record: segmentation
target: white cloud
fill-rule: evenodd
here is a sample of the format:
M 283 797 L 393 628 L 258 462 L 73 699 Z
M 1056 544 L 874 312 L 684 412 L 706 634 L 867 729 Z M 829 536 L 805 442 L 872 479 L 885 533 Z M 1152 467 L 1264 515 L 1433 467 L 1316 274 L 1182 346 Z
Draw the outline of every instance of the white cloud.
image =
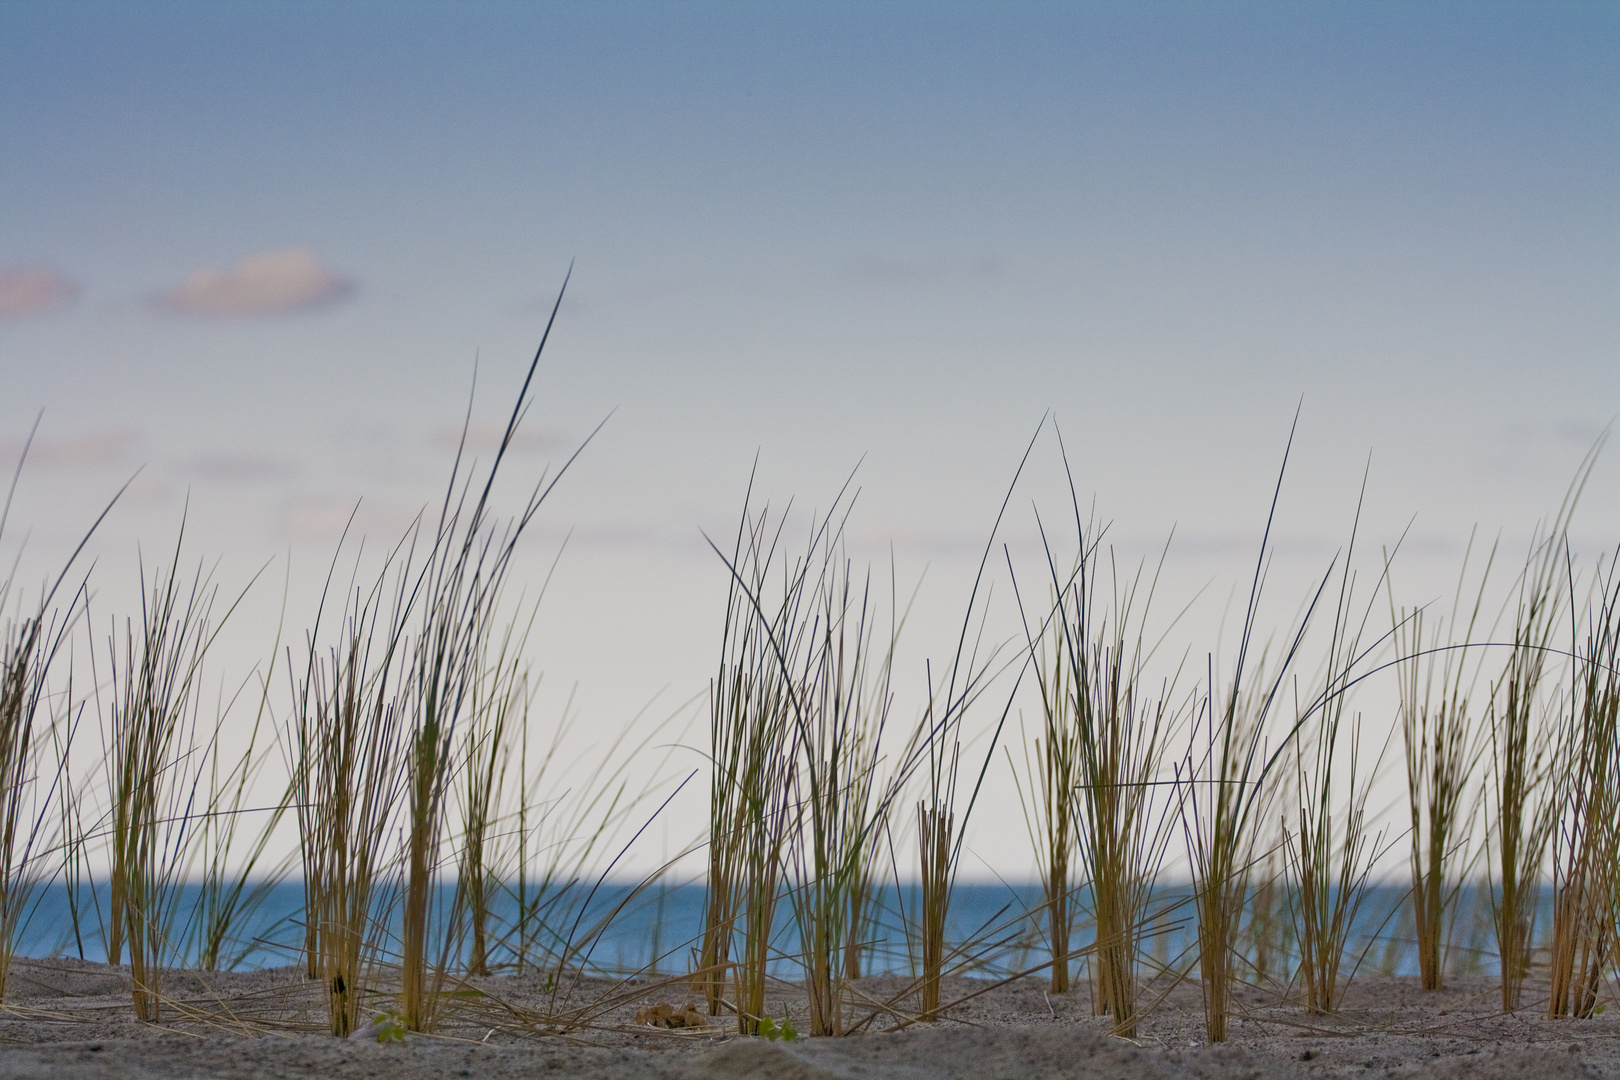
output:
M 0 318 L 27 316 L 68 302 L 79 296 L 80 288 L 77 284 L 50 267 L 0 267 Z
M 176 289 L 160 298 L 164 307 L 191 313 L 225 316 L 257 316 L 318 307 L 340 300 L 352 292 L 353 284 L 322 266 L 309 247 L 299 247 L 251 255 L 226 270 L 206 268 L 195 271 Z

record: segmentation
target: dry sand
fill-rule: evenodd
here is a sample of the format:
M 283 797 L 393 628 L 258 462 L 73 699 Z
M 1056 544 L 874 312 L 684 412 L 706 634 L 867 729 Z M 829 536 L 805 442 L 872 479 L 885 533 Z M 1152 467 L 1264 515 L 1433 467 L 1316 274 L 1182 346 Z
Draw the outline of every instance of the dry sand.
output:
M 136 1023 L 130 1007 L 128 970 L 67 960 L 17 960 L 0 1022 L 0 1077 L 142 1078 L 587 1077 L 602 1080 L 695 1080 L 700 1077 L 829 1080 L 836 1078 L 1104 1078 L 1441 1077 L 1564 1078 L 1620 1076 L 1620 1008 L 1590 1020 L 1548 1020 L 1542 1003 L 1502 1016 L 1495 984 L 1487 978 L 1460 978 L 1446 991 L 1425 995 L 1410 978 L 1375 976 L 1356 979 L 1339 1014 L 1325 1019 L 1307 1017 L 1296 1002 L 1246 989 L 1226 1046 L 1204 1046 L 1196 986 L 1175 986 L 1148 1013 L 1134 1042 L 1109 1036 L 1107 1020 L 1092 1017 L 1086 992 L 1055 998 L 1034 978 L 994 987 L 953 1008 L 945 1021 L 895 1030 L 908 1005 L 899 978 L 863 979 L 858 991 L 871 1001 L 893 1001 L 892 1011 L 877 1011 L 868 1032 L 840 1039 L 801 1039 L 791 1044 L 728 1037 L 721 1029 L 668 1031 L 634 1023 L 636 1011 L 663 1001 L 678 1009 L 691 999 L 682 980 L 617 983 L 589 979 L 549 992 L 543 975 L 472 980 L 455 995 L 455 1012 L 437 1035 L 394 1042 L 339 1040 L 323 1033 L 319 990 L 294 969 L 211 975 L 172 973 L 162 989 L 168 1002 L 161 1025 Z M 946 986 L 946 1001 L 984 990 L 988 983 L 952 978 Z M 798 1012 L 803 1004 L 785 987 L 772 1010 Z

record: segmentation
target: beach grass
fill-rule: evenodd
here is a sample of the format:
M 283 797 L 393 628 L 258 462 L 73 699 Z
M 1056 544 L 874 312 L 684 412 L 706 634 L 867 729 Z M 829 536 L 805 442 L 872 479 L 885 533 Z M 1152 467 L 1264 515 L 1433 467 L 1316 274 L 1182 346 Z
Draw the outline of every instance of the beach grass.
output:
M 521 482 L 510 517 L 496 488 L 533 398 L 543 336 L 488 462 L 470 453 L 471 405 L 440 501 L 379 553 L 345 532 L 303 637 L 209 700 L 209 650 L 246 592 L 222 599 L 211 568 L 177 542 L 154 567 L 142 560 L 140 612 L 94 623 L 89 583 L 66 575 L 27 605 L 8 576 L 0 591 L 0 994 L 33 895 L 60 874 L 81 954 L 87 895 L 109 962 L 130 966 L 136 1017 L 164 1023 L 168 973 L 184 962 L 209 971 L 241 963 L 254 911 L 285 876 L 302 887 L 300 969 L 325 1001 L 326 1030 L 343 1038 L 383 1021 L 431 1034 L 482 993 L 471 980 L 542 972 L 557 1002 L 612 966 L 595 952 L 616 921 L 665 910 L 673 866 L 696 851 L 705 892 L 700 926 L 684 941 L 655 913 L 649 952 L 601 1002 L 626 1000 L 635 978 L 692 994 L 701 1024 L 743 1035 L 783 1033 L 777 990 L 790 977 L 805 1011 L 789 1019 L 808 1036 L 844 1036 L 949 1018 L 955 979 L 1042 978 L 1049 995 L 1085 993 L 1116 1035 L 1137 1039 L 1168 984 L 1198 983 L 1207 1042 L 1226 1041 L 1240 989 L 1256 986 L 1326 1023 L 1362 962 L 1397 971 L 1405 930 L 1353 940 L 1391 835 L 1372 802 L 1384 746 L 1400 736 L 1411 946 L 1423 987 L 1439 991 L 1449 973 L 1494 961 L 1504 1012 L 1524 1008 L 1524 980 L 1544 971 L 1552 1016 L 1595 1016 L 1615 975 L 1620 861 L 1620 579 L 1613 556 L 1588 570 L 1571 550 L 1570 522 L 1597 455 L 1589 454 L 1550 524 L 1535 536 L 1496 633 L 1480 628 L 1496 549 L 1464 598 L 1471 544 L 1448 619 L 1397 599 L 1389 552 L 1369 588 L 1356 582 L 1364 484 L 1349 537 L 1280 632 L 1267 631 L 1265 599 L 1293 432 L 1274 485 L 1233 653 L 1214 642 L 1167 646 L 1186 609 L 1157 618 L 1168 543 L 1157 561 L 1120 559 L 1056 436 L 1066 484 L 1058 517 L 1032 498 L 1033 574 L 1019 564 L 1003 534 L 1045 422 L 1016 461 L 943 655 L 906 657 L 899 646 L 910 615 L 892 555 L 886 575 L 854 557 L 855 472 L 811 515 L 762 499 L 752 474 L 734 536 L 710 545 L 728 582 L 714 613 L 718 655 L 706 696 L 701 774 L 708 784 L 701 834 L 619 895 L 615 867 L 673 802 L 630 787 L 625 734 L 582 767 L 558 763 L 570 707 L 531 752 L 538 668 L 530 654 L 540 603 L 512 579 L 520 544 L 594 431 L 560 467 Z M 1023 801 L 1041 898 L 963 932 L 951 907 L 987 777 L 1004 760 Z M 93 787 L 69 780 L 85 714 L 104 739 Z M 524 1017 L 535 1032 L 588 1032 L 595 1011 Z M 1396 705 L 1386 716 L 1362 714 L 1355 694 L 1382 681 Z M 881 897 L 892 895 L 903 941 L 875 942 Z M 860 988 L 904 950 L 904 973 L 877 998 Z M 296 831 L 296 858 L 278 863 L 268 855 L 282 829 Z M 1537 916 L 1551 884 L 1551 935 L 1537 940 Z M 1008 743 L 1020 709 L 1033 716 L 1023 746 Z M 1170 927 L 1190 927 L 1188 950 L 1169 954 Z M 1369 630 L 1377 602 L 1389 605 L 1388 632 Z M 1462 911 L 1465 889 L 1486 906 Z

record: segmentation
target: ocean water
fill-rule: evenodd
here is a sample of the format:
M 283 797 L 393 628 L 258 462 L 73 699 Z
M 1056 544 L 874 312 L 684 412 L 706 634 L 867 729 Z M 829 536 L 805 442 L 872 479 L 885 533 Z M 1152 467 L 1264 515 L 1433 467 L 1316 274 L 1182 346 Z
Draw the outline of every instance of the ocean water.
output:
M 556 963 L 559 958 L 601 973 L 679 973 L 690 970 L 701 933 L 705 892 L 701 884 L 639 886 L 570 884 L 527 899 L 534 915 L 519 932 L 517 888 L 502 890 L 492 905 L 493 965 Z M 960 972 L 1000 977 L 1037 968 L 1048 956 L 1047 922 L 1038 884 L 960 883 L 953 892 L 946 930 L 953 966 Z M 106 887 L 79 889 L 75 905 L 63 885 L 37 888 L 19 936 L 19 955 L 62 955 L 105 960 Z M 299 962 L 303 940 L 303 889 L 297 882 L 268 886 L 232 925 L 220 954 L 220 967 L 257 969 Z M 1417 974 L 1407 889 L 1376 885 L 1366 892 L 1350 930 L 1347 961 L 1361 970 L 1395 974 Z M 863 967 L 868 973 L 914 974 L 918 964 L 907 927 L 914 922 L 920 896 L 918 888 L 892 885 L 878 890 L 863 944 Z M 1145 966 L 1184 970 L 1196 962 L 1194 913 L 1188 888 L 1167 885 L 1153 893 L 1139 948 Z M 1488 891 L 1468 887 L 1459 895 L 1448 963 L 1453 970 L 1496 973 Z M 1247 924 L 1240 947 L 1251 966 L 1274 973 L 1291 969 L 1293 932 L 1290 914 L 1281 906 Z M 174 893 L 168 928 L 171 966 L 196 966 L 205 910 L 201 888 L 184 885 Z M 788 979 L 799 974 L 799 937 L 792 903 L 785 897 L 777 906 L 772 937 L 773 973 Z M 383 943 L 397 939 L 398 903 L 385 889 L 376 908 L 390 930 Z M 1083 892 L 1071 946 L 1082 950 L 1094 937 Z M 1538 916 L 1538 941 L 1550 925 L 1550 894 L 1544 892 Z M 435 899 L 441 912 L 449 911 L 454 889 L 445 884 Z

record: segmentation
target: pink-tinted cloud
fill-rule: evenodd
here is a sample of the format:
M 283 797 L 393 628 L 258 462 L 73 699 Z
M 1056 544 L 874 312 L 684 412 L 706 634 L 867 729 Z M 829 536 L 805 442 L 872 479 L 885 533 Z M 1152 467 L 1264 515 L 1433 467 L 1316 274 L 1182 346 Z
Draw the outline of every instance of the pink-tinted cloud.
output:
M 193 456 L 182 463 L 182 469 L 207 481 L 234 486 L 285 479 L 296 475 L 297 469 L 293 462 L 282 458 L 253 454 L 236 454 L 218 452 Z
M 283 526 L 286 532 L 295 537 L 303 539 L 327 539 L 341 534 L 350 523 L 356 512 L 355 503 L 324 497 L 310 496 L 297 499 L 284 509 Z
M 424 507 L 410 508 L 407 504 L 388 500 L 355 500 L 331 495 L 307 494 L 296 497 L 284 506 L 281 516 L 282 531 L 287 535 L 298 540 L 334 541 L 347 531 L 351 539 L 369 537 L 389 543 L 396 541 L 422 522 Z
M 36 437 L 30 445 L 20 438 L 0 438 L 0 466 L 8 469 L 15 464 L 27 445 L 26 469 L 94 469 L 131 463 L 130 453 L 139 440 L 134 432 L 126 430 L 107 430 L 54 439 Z
M 19 266 L 15 267 L 0 267 L 0 319 L 28 316 L 64 304 L 76 298 L 80 292 L 79 285 L 52 268 L 39 266 Z
M 353 292 L 353 283 L 322 266 L 313 251 L 306 246 L 250 255 L 228 269 L 203 268 L 194 272 L 176 289 L 160 297 L 161 306 L 188 313 L 232 317 L 251 317 L 315 308 L 339 301 Z

